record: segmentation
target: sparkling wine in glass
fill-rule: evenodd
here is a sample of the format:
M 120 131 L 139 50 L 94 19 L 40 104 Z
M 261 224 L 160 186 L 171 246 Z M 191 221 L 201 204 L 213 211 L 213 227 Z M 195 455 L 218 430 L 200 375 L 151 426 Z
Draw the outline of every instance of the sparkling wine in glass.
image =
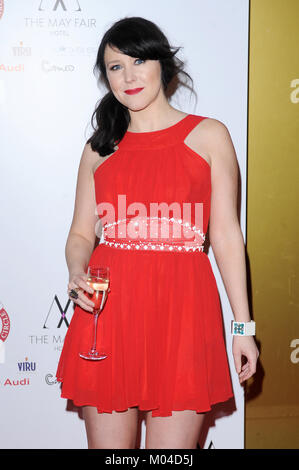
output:
M 108 296 L 109 288 L 109 279 L 110 279 L 108 267 L 101 267 L 89 266 L 87 274 L 88 274 L 87 284 L 94 289 L 94 294 L 85 293 L 88 297 L 95 304 L 93 312 L 94 322 L 94 334 L 93 343 L 90 350 L 86 352 L 79 353 L 79 356 L 84 359 L 97 361 L 98 360 L 102 360 L 106 358 L 107 354 L 103 352 L 99 352 L 96 347 L 97 339 L 97 332 L 98 318 L 104 307 Z

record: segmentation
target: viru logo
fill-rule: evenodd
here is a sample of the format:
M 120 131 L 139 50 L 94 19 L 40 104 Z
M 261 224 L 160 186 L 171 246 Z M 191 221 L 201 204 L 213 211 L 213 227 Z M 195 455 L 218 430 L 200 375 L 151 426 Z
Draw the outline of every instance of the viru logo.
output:
M 27 356 L 25 359 L 25 362 L 18 362 L 18 368 L 20 372 L 36 371 L 36 362 L 29 362 Z

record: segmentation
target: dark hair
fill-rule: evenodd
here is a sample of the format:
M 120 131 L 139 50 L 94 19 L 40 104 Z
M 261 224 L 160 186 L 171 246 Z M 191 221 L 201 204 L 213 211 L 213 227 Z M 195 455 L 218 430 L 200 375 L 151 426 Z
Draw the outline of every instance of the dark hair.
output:
M 181 47 L 171 47 L 167 39 L 161 30 L 152 22 L 141 17 L 126 17 L 113 24 L 111 28 L 105 33 L 100 44 L 97 55 L 96 62 L 94 66 L 94 73 L 99 72 L 100 74 L 99 80 L 104 82 L 109 91 L 97 104 L 91 119 L 91 124 L 94 130 L 93 134 L 86 143 L 90 143 L 92 150 L 98 152 L 100 156 L 105 156 L 113 153 L 115 149 L 115 145 L 120 142 L 128 128 L 130 121 L 130 117 L 128 109 L 116 99 L 110 88 L 109 82 L 107 78 L 104 60 L 104 53 L 107 45 L 118 48 L 124 54 L 144 60 L 159 60 L 161 65 L 161 78 L 165 95 L 169 98 L 173 94 L 180 83 L 186 86 L 184 82 L 180 81 L 179 74 L 183 74 L 191 80 L 193 92 L 193 81 L 189 74 L 183 70 L 184 66 L 183 62 L 175 56 Z M 96 128 L 94 125 L 94 117 L 96 120 Z

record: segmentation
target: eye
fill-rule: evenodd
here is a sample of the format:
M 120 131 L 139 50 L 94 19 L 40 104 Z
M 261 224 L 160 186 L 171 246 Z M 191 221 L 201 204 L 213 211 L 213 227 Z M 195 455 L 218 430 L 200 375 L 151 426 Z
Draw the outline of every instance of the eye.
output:
M 120 65 L 115 65 L 111 67 L 110 66 L 110 70 L 112 70 L 112 71 L 117 69 L 114 68 L 119 66 Z
M 121 65 L 117 64 L 112 66 L 108 69 L 112 71 L 119 70 L 115 67 L 121 67 L 119 66 Z M 137 61 L 141 61 L 142 64 L 143 62 L 144 64 L 145 60 L 137 58 L 135 61 L 136 64 Z M 137 65 L 139 65 L 138 63 Z

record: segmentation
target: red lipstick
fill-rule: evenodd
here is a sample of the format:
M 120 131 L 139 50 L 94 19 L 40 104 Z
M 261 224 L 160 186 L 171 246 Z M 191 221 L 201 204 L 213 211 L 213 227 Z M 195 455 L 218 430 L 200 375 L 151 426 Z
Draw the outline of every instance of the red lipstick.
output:
M 135 94 L 140 92 L 143 88 L 137 88 L 133 89 L 129 89 L 125 90 L 125 93 L 130 95 Z

